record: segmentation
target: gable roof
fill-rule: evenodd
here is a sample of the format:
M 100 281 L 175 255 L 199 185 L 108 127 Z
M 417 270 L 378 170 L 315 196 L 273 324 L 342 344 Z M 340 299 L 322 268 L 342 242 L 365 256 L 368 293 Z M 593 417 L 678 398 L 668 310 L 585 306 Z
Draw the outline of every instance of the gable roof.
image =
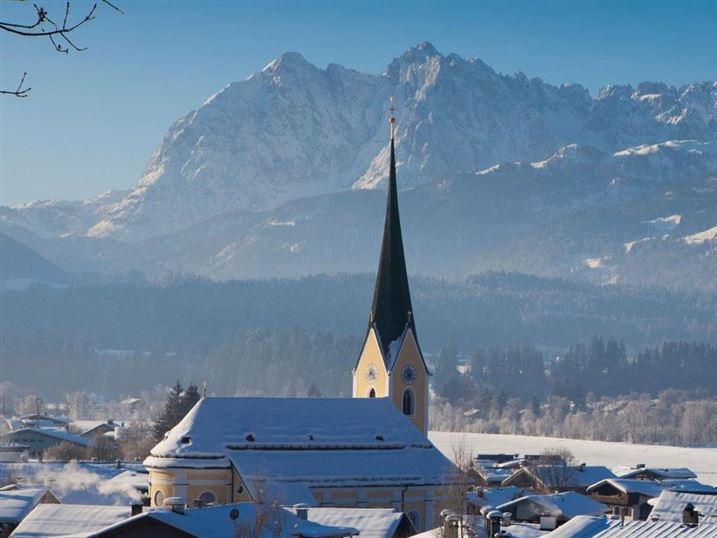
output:
M 5 437 L 16 437 L 23 433 L 32 433 L 42 435 L 82 446 L 88 446 L 92 443 L 90 439 L 70 433 L 63 429 L 59 428 L 32 428 L 28 427 L 10 431 L 0 434 L 0 438 Z
M 615 478 L 614 473 L 605 466 L 590 466 L 584 465 L 568 467 L 561 465 L 539 465 L 535 466 L 526 466 L 516 471 L 503 482 L 508 483 L 521 473 L 526 473 L 533 477 L 546 486 L 549 486 L 553 482 L 557 481 L 560 487 L 586 488 L 602 480 L 611 478 Z
M 56 497 L 46 488 L 33 488 L 7 487 L 0 490 L 0 523 L 12 523 L 16 524 L 23 520 L 32 509 L 41 502 L 59 503 Z
M 643 480 L 616 478 L 602 480 L 594 484 L 587 488 L 587 492 L 590 493 L 605 484 L 608 484 L 618 490 L 626 494 L 633 493 L 637 493 L 649 497 L 658 497 L 663 490 L 663 486 L 658 482 L 650 480 Z
M 57 537 L 71 535 L 85 535 L 130 517 L 130 508 L 125 506 L 107 506 L 68 504 L 38 504 L 22 521 L 12 534 L 13 538 Z
M 165 438 L 154 447 L 145 462 L 147 467 L 235 467 L 243 478 L 291 483 L 344 485 L 360 483 L 383 484 L 441 484 L 452 465 L 412 423 L 386 398 L 203 398 Z
M 385 357 L 389 356 L 391 343 L 399 339 L 407 327 L 415 328 L 403 246 L 398 204 L 398 197 L 395 160 L 394 138 L 390 140 L 390 163 L 386 213 L 380 258 L 371 310 L 371 321 L 376 329 L 379 341 Z
M 536 504 L 540 506 L 545 510 L 546 514 L 558 517 L 563 516 L 568 519 L 580 515 L 599 515 L 604 514 L 606 507 L 602 504 L 584 495 L 574 492 L 566 492 L 562 493 L 549 495 L 529 495 L 501 505 L 497 507 L 497 510 L 504 511 L 508 511 L 517 505 L 528 502 Z
M 684 492 L 665 490 L 657 498 L 650 502 L 655 505 L 649 517 L 656 520 L 667 521 L 682 522 L 683 511 L 686 505 L 691 503 L 700 514 L 700 525 L 709 523 L 713 524 L 717 524 L 717 495 Z

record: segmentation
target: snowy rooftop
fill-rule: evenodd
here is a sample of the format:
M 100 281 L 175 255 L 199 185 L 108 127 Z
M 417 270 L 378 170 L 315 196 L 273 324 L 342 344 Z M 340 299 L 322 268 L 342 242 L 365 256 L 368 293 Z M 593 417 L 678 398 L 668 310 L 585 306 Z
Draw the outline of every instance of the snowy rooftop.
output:
M 623 524 L 618 520 L 601 517 L 578 516 L 546 535 L 546 538 L 717 538 L 717 525 L 700 525 L 691 528 L 679 523 L 668 521 L 653 522 L 649 521 L 627 521 Z
M 69 504 L 40 504 L 22 521 L 12 534 L 12 538 L 19 538 L 54 537 L 71 535 L 84 536 L 123 520 L 130 516 L 130 508 L 126 506 L 104 506 Z
M 237 504 L 186 510 L 184 514 L 178 514 L 166 509 L 150 509 L 137 516 L 131 516 L 129 507 L 95 506 L 61 504 L 55 505 L 40 505 L 32 511 L 11 536 L 23 538 L 71 536 L 75 538 L 93 536 L 101 532 L 109 532 L 121 529 L 127 524 L 145 518 L 151 518 L 192 535 L 207 538 L 217 538 L 238 535 L 256 536 L 253 532 L 242 534 L 242 530 L 253 530 L 252 526 L 255 520 L 256 506 L 249 503 Z M 278 509 L 268 517 L 275 522 L 275 526 L 265 528 L 262 537 L 281 538 L 297 534 L 318 538 L 330 538 L 346 536 L 357 533 L 356 528 L 331 526 L 302 520 L 286 509 Z M 230 518 L 230 512 L 235 509 L 239 512 L 235 521 Z
M 572 518 L 579 515 L 600 515 L 605 513 L 606 507 L 600 503 L 588 497 L 575 492 L 565 492 L 563 493 L 548 495 L 529 495 L 501 505 L 496 508 L 501 511 L 508 511 L 516 505 L 526 502 L 531 502 L 537 504 L 543 508 L 544 515 L 551 515 L 557 517 L 563 516 L 568 519 Z
M 700 514 L 700 524 L 705 523 L 717 524 L 717 494 L 705 494 L 671 491 L 665 490 L 654 501 L 654 507 L 650 515 L 650 519 L 658 519 L 662 521 L 672 521 L 681 522 L 684 508 L 687 504 L 691 503 Z
M 244 478 L 277 480 L 285 482 L 339 485 L 360 484 L 440 484 L 451 464 L 410 422 L 388 399 L 310 398 L 205 398 L 198 403 L 164 440 L 154 447 L 145 462 L 148 467 L 229 467 L 232 463 Z
M 615 478 L 602 480 L 588 488 L 588 493 L 597 488 L 605 484 L 609 484 L 618 490 L 624 493 L 637 493 L 651 497 L 658 497 L 664 488 L 660 483 L 652 480 L 641 480 L 631 479 Z
M 645 473 L 654 474 L 659 480 L 666 479 L 693 479 L 697 477 L 694 472 L 687 468 L 664 468 L 650 467 L 648 468 L 642 468 L 634 469 L 621 475 L 620 478 L 630 478 Z
M 23 433 L 32 434 L 40 434 L 55 438 L 61 441 L 65 441 L 83 446 L 89 446 L 92 442 L 86 438 L 72 434 L 61 428 L 22 428 L 22 429 L 10 431 L 0 434 L 0 437 L 9 436 L 15 437 Z
M 611 478 L 615 478 L 614 473 L 606 467 L 602 466 L 591 466 L 583 465 L 572 467 L 568 467 L 561 465 L 540 465 L 533 467 L 525 467 L 518 470 L 513 474 L 525 472 L 533 474 L 536 477 L 545 485 L 556 483 L 569 487 L 578 488 L 586 488 L 602 480 Z
M 486 488 L 487 489 L 480 488 L 475 491 L 471 491 L 466 493 L 465 497 L 467 501 L 479 507 L 486 506 L 496 507 L 526 495 L 526 490 L 515 486 L 506 486 L 508 487 Z
M 378 508 L 354 508 L 322 507 L 320 508 L 310 508 L 308 512 L 308 520 L 319 524 L 338 527 L 346 526 L 358 529 L 361 538 L 381 538 L 393 536 L 405 514 L 392 509 Z
M 8 487 L 0 490 L 0 523 L 18 523 L 39 503 L 44 500 L 46 502 L 57 502 L 56 498 L 45 488 L 30 488 Z

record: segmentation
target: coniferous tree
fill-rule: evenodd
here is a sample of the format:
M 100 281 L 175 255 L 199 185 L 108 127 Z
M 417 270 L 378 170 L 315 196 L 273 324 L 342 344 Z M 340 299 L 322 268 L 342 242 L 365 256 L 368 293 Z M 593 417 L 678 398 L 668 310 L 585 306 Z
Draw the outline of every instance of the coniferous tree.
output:
M 182 398 L 184 390 L 179 380 L 176 383 L 171 389 L 166 402 L 164 410 L 155 424 L 154 429 L 154 435 L 155 439 L 160 440 L 164 437 L 165 433 L 172 429 L 183 417 L 183 405 Z
M 198 388 L 194 383 L 190 383 L 188 387 L 181 396 L 180 411 L 180 421 L 188 413 L 201 398 Z

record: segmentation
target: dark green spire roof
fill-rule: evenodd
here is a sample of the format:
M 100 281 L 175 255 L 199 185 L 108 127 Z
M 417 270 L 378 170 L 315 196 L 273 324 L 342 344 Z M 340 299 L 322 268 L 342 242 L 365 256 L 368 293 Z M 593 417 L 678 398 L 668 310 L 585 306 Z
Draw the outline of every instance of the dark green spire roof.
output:
M 390 149 L 390 166 L 385 224 L 380 259 L 371 312 L 371 320 L 375 325 L 384 355 L 388 354 L 390 343 L 399 338 L 407 325 L 415 330 L 403 246 L 399 214 L 395 161 L 394 140 L 391 136 Z

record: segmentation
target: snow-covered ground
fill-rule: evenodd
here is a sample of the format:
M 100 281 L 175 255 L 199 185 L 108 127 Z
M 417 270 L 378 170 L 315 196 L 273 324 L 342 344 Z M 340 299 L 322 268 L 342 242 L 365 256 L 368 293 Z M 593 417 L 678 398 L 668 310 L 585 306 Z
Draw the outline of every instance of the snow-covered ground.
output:
M 454 452 L 454 447 L 463 446 L 472 453 L 539 453 L 546 449 L 569 449 L 579 462 L 584 462 L 590 465 L 605 465 L 617 473 L 642 462 L 649 467 L 687 467 L 694 471 L 701 482 L 711 485 L 717 485 L 717 448 L 686 448 L 669 446 L 646 445 L 612 442 L 592 441 L 545 437 L 451 432 L 429 432 L 429 437 L 436 447 L 450 458 Z

